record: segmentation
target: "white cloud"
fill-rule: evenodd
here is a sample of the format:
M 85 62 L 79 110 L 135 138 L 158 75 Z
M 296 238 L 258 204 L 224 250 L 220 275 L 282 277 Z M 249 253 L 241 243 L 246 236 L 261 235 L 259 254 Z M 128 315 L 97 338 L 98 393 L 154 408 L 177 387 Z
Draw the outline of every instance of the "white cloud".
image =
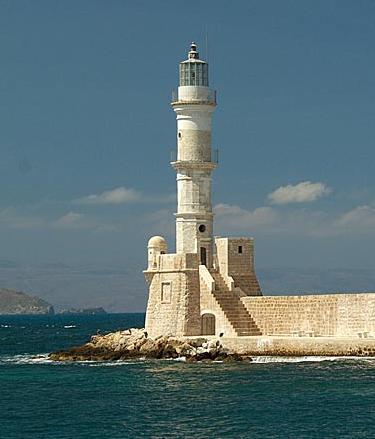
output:
M 335 223 L 336 226 L 347 228 L 355 228 L 360 229 L 373 228 L 375 231 L 375 208 L 368 205 L 362 205 L 364 206 L 359 206 L 352 210 L 342 215 Z
M 230 205 L 221 203 L 215 206 L 214 210 L 217 220 L 223 227 L 245 229 L 269 225 L 275 223 L 277 219 L 277 214 L 273 208 L 269 207 L 261 207 L 257 208 L 252 211 L 247 210 L 235 205 Z
M 57 219 L 53 224 L 53 226 L 57 228 L 84 228 L 87 224 L 85 221 L 85 216 L 82 214 L 74 212 L 70 212 Z
M 44 227 L 46 225 L 46 221 L 42 218 L 34 216 L 20 214 L 16 209 L 12 207 L 7 208 L 0 211 L 0 225 L 4 225 L 10 228 L 17 229 L 32 229 Z
M 0 228 L 34 230 L 38 229 L 47 230 L 74 230 L 78 229 L 83 230 L 89 230 L 95 233 L 103 233 L 119 231 L 121 227 L 118 225 L 106 222 L 97 217 L 86 215 L 82 213 L 71 211 L 59 217 L 53 216 L 44 212 L 43 216 L 39 216 L 31 215 L 28 211 L 28 209 L 22 209 L 11 206 L 0 210 Z
M 114 232 L 120 230 L 117 226 L 113 224 L 104 223 L 97 219 L 90 216 L 84 214 L 71 211 L 49 224 L 53 229 L 69 230 L 89 230 L 95 233 L 99 233 Z
M 270 200 L 272 204 L 277 204 L 300 203 L 310 202 L 314 201 L 323 196 L 330 194 L 333 191 L 323 183 L 319 182 L 317 183 L 313 183 L 309 181 L 305 181 L 294 185 L 281 186 L 273 192 L 268 195 L 268 199 Z
M 273 207 L 259 207 L 252 210 L 247 210 L 235 205 L 219 204 L 214 208 L 215 214 L 215 222 L 220 233 L 225 233 L 233 230 L 236 234 L 241 233 L 255 233 L 279 236 L 283 235 L 296 236 L 294 235 L 317 236 L 331 234 L 334 232 L 331 227 L 332 223 L 332 218 L 326 212 L 304 209 L 280 209 Z
M 112 190 L 106 191 L 99 194 L 92 194 L 81 198 L 75 201 L 79 204 L 94 205 L 122 204 L 137 201 L 141 199 L 141 194 L 137 191 L 131 188 L 119 187 Z

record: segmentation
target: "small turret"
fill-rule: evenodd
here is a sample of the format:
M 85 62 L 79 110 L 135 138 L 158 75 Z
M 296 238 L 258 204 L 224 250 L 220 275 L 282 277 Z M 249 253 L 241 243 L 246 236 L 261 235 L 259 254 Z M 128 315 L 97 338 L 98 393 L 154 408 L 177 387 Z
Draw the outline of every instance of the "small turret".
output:
M 163 237 L 159 236 L 153 236 L 148 242 L 148 270 L 156 269 L 158 266 L 158 256 L 162 254 L 166 254 L 167 252 L 167 243 L 165 239 Z

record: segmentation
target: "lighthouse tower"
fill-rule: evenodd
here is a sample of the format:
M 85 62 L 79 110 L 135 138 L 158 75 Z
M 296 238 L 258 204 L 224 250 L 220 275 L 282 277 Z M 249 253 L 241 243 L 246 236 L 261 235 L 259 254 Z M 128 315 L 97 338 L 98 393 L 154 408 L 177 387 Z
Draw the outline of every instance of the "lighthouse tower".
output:
M 177 174 L 176 249 L 176 253 L 168 253 L 168 244 L 162 236 L 153 236 L 148 243 L 148 268 L 144 272 L 149 288 L 145 327 L 148 334 L 154 338 L 162 335 L 185 336 L 210 335 L 240 336 L 259 335 L 260 331 L 253 319 L 242 302 L 242 298 L 262 294 L 255 274 L 253 260 L 253 239 L 246 237 L 226 238 L 213 236 L 213 216 L 211 198 L 211 187 L 212 173 L 217 165 L 217 156 L 211 146 L 211 119 L 216 106 L 216 92 L 209 87 L 208 64 L 200 59 L 196 44 L 191 43 L 188 59 L 179 63 L 179 87 L 173 95 L 172 105 L 177 121 L 177 152 L 171 163 Z
M 211 124 L 212 114 L 216 106 L 216 91 L 209 88 L 208 64 L 200 59 L 196 44 L 192 43 L 188 55 L 188 59 L 179 64 L 179 86 L 173 97 L 172 107 L 176 114 L 177 122 L 177 157 L 171 164 L 177 173 L 177 201 L 176 226 L 176 253 L 198 253 L 200 264 L 211 268 L 213 263 L 213 218 L 211 198 L 211 175 L 217 161 L 212 152 L 211 143 Z

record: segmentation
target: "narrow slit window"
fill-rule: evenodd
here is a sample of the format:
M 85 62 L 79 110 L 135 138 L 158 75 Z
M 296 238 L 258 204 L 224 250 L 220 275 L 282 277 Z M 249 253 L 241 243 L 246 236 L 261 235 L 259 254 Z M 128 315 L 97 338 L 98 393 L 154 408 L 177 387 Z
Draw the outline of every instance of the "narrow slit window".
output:
M 238 246 L 238 253 L 241 254 L 243 253 L 243 247 L 242 246 Z

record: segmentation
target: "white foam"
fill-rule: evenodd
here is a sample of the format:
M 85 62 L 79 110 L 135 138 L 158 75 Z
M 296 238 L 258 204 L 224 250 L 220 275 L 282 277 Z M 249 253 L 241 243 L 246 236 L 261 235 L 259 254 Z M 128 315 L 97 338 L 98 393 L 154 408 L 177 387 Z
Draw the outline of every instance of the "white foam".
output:
M 92 363 L 88 365 L 91 367 L 106 367 L 123 366 L 140 363 L 138 362 L 122 360 L 117 360 L 119 361 L 98 362 L 90 362 Z
M 72 328 L 76 328 L 76 325 L 66 325 L 63 327 L 67 329 Z
M 1 363 L 24 364 L 39 364 L 52 363 L 53 361 L 48 358 L 49 353 L 44 353 L 46 354 L 40 354 L 36 355 L 26 354 L 0 357 L 0 361 Z
M 39 365 L 43 364 L 58 365 L 69 365 L 76 364 L 93 367 L 103 367 L 124 366 L 132 364 L 137 364 L 140 362 L 147 361 L 146 357 L 135 361 L 122 360 L 110 361 L 95 361 L 91 360 L 79 361 L 59 361 L 51 360 L 48 353 L 44 353 L 42 354 L 26 354 L 7 356 L 0 356 L 0 364 L 3 363 L 18 365 L 34 364 Z M 330 361 L 328 362 L 341 361 L 352 361 L 369 363 L 375 366 L 375 357 L 343 356 L 338 357 L 332 356 L 301 356 L 297 357 L 277 356 L 252 356 L 250 364 L 288 363 L 319 362 Z M 186 362 L 185 356 L 173 359 L 166 359 L 175 362 Z M 213 361 L 213 363 L 221 363 L 224 361 Z
M 56 365 L 68 365 L 77 364 L 85 366 L 93 366 L 97 367 L 106 366 L 120 366 L 132 364 L 136 364 L 133 362 L 120 360 L 116 361 L 96 361 L 92 360 L 76 361 L 61 361 L 51 360 L 49 357 L 49 353 L 44 353 L 42 354 L 26 354 L 7 356 L 0 356 L 0 364 L 4 363 L 16 365 L 32 365 L 34 364 L 39 365 L 43 364 Z
M 362 361 L 368 361 L 373 362 L 375 359 L 375 357 L 346 356 L 300 356 L 296 357 L 278 356 L 255 356 L 251 358 L 253 363 L 289 363 L 312 362 L 335 361 L 351 360 Z
M 186 362 L 186 357 L 184 356 L 180 356 L 182 357 L 170 358 L 164 358 L 163 361 L 181 362 Z M 143 360 L 146 360 L 145 356 L 144 358 L 140 358 Z

